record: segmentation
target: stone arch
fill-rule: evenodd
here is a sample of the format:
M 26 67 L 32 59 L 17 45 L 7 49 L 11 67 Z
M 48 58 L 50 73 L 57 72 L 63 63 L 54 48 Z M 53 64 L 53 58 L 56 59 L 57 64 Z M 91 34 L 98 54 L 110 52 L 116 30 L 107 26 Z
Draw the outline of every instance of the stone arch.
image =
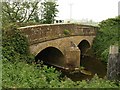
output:
M 62 54 L 61 50 L 57 49 L 59 48 L 53 47 L 49 46 L 51 47 L 47 47 L 42 50 L 36 55 L 35 60 L 38 61 L 39 60 L 44 62 L 45 63 L 53 65 L 64 66 L 65 62 L 65 58 L 63 52 Z
M 81 52 L 80 53 L 80 65 L 84 65 L 82 64 L 86 61 L 84 61 L 84 56 L 87 52 L 91 46 L 91 43 L 90 45 L 89 40 L 84 39 L 78 44 L 78 48 L 79 48 Z
M 88 49 L 92 46 L 91 45 L 88 40 L 82 40 L 78 45 L 79 50 L 80 48 L 81 54 L 82 55 L 84 54 L 87 53 Z

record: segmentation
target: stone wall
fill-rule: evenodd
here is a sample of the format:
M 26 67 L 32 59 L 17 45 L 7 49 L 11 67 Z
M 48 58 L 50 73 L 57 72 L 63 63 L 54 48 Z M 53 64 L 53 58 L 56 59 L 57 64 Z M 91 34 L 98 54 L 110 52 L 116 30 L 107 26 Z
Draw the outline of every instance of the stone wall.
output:
M 70 37 L 61 38 L 49 41 L 44 42 L 31 45 L 30 45 L 29 49 L 30 47 L 30 52 L 34 55 L 36 55 L 44 49 L 48 47 L 54 47 L 58 49 L 64 54 L 65 54 L 64 51 L 64 49 L 70 47 L 71 45 L 71 40 L 74 44 L 79 45 L 79 43 L 83 40 L 89 41 L 87 42 L 91 45 L 89 46 L 92 46 L 93 38 L 94 40 L 95 36 L 72 36 Z
M 86 25 L 70 24 L 46 24 L 48 25 L 44 24 L 46 25 L 40 25 L 28 26 L 19 28 L 19 30 L 23 32 L 28 39 L 30 45 L 42 42 L 51 40 L 64 37 L 72 36 L 76 35 L 83 36 L 91 36 L 91 35 L 95 36 L 96 34 L 96 32 L 98 28 L 96 27 Z
M 107 69 L 107 77 L 109 80 L 116 81 L 120 81 L 120 58 L 119 47 L 116 45 L 111 45 L 110 47 L 108 60 Z

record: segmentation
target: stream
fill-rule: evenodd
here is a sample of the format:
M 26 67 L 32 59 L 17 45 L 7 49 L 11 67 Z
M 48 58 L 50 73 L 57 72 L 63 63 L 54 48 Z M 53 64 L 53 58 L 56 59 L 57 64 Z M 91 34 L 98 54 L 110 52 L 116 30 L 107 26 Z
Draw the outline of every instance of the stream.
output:
M 63 69 L 56 67 L 55 66 L 56 70 L 57 70 L 61 72 L 62 72 L 62 76 L 64 77 L 65 76 L 69 78 L 74 81 L 77 81 L 91 79 L 96 73 L 99 77 L 104 78 L 106 75 L 106 70 L 107 72 L 105 63 L 101 62 L 102 61 L 94 57 L 88 56 L 83 56 L 81 59 L 81 64 L 80 62 L 81 70 L 78 72 L 79 71 L 75 72 L 76 71 L 71 72 L 64 69 Z M 48 66 L 50 66 L 49 64 Z
M 85 68 L 80 70 L 82 71 L 73 73 L 63 70 L 61 70 L 62 74 L 67 76 L 69 78 L 73 80 L 73 81 L 77 81 L 82 80 L 90 79 L 96 74 L 100 77 L 102 78 L 105 77 L 107 69 L 106 71 L 106 65 L 102 62 L 100 62 L 102 61 L 98 59 L 93 57 L 87 56 L 85 56 L 81 58 L 81 62 L 80 66 L 83 66 L 80 68 L 84 67 Z
M 100 60 L 92 56 L 88 56 L 84 55 L 85 56 L 81 56 L 80 65 L 80 70 L 74 71 L 66 70 L 62 68 L 58 67 L 55 66 L 50 64 L 46 64 L 44 61 L 44 65 L 45 64 L 49 67 L 50 66 L 54 66 L 52 67 L 57 68 L 55 69 L 59 71 L 63 74 L 60 76 L 65 77 L 66 76 L 67 77 L 74 81 L 77 81 L 91 79 L 96 73 L 100 78 L 104 78 L 106 75 L 107 70 L 106 69 L 107 65 Z

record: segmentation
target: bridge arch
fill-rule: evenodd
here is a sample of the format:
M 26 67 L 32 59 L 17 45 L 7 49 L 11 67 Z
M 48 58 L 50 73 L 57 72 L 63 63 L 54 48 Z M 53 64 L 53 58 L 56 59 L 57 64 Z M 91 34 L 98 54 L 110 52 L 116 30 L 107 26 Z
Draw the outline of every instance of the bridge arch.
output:
M 78 45 L 79 50 L 80 48 L 81 54 L 81 55 L 85 54 L 89 49 L 91 46 L 91 45 L 88 40 L 84 40 L 86 39 L 82 40 Z
M 44 63 L 56 65 L 60 66 L 64 66 L 65 62 L 65 58 L 63 52 L 62 54 L 61 50 L 58 49 L 58 48 L 50 46 L 51 47 L 47 47 L 42 50 L 37 54 L 35 58 L 37 62 L 37 60 L 39 60 L 44 62 Z

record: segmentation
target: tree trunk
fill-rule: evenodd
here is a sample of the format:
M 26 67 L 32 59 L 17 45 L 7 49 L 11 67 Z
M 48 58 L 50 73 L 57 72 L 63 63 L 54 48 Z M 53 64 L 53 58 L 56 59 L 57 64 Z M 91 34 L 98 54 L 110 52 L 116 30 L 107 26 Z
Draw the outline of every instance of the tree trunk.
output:
M 110 46 L 110 48 L 108 60 L 107 73 L 107 77 L 109 80 L 116 81 L 120 81 L 120 55 L 118 51 L 118 46 Z

